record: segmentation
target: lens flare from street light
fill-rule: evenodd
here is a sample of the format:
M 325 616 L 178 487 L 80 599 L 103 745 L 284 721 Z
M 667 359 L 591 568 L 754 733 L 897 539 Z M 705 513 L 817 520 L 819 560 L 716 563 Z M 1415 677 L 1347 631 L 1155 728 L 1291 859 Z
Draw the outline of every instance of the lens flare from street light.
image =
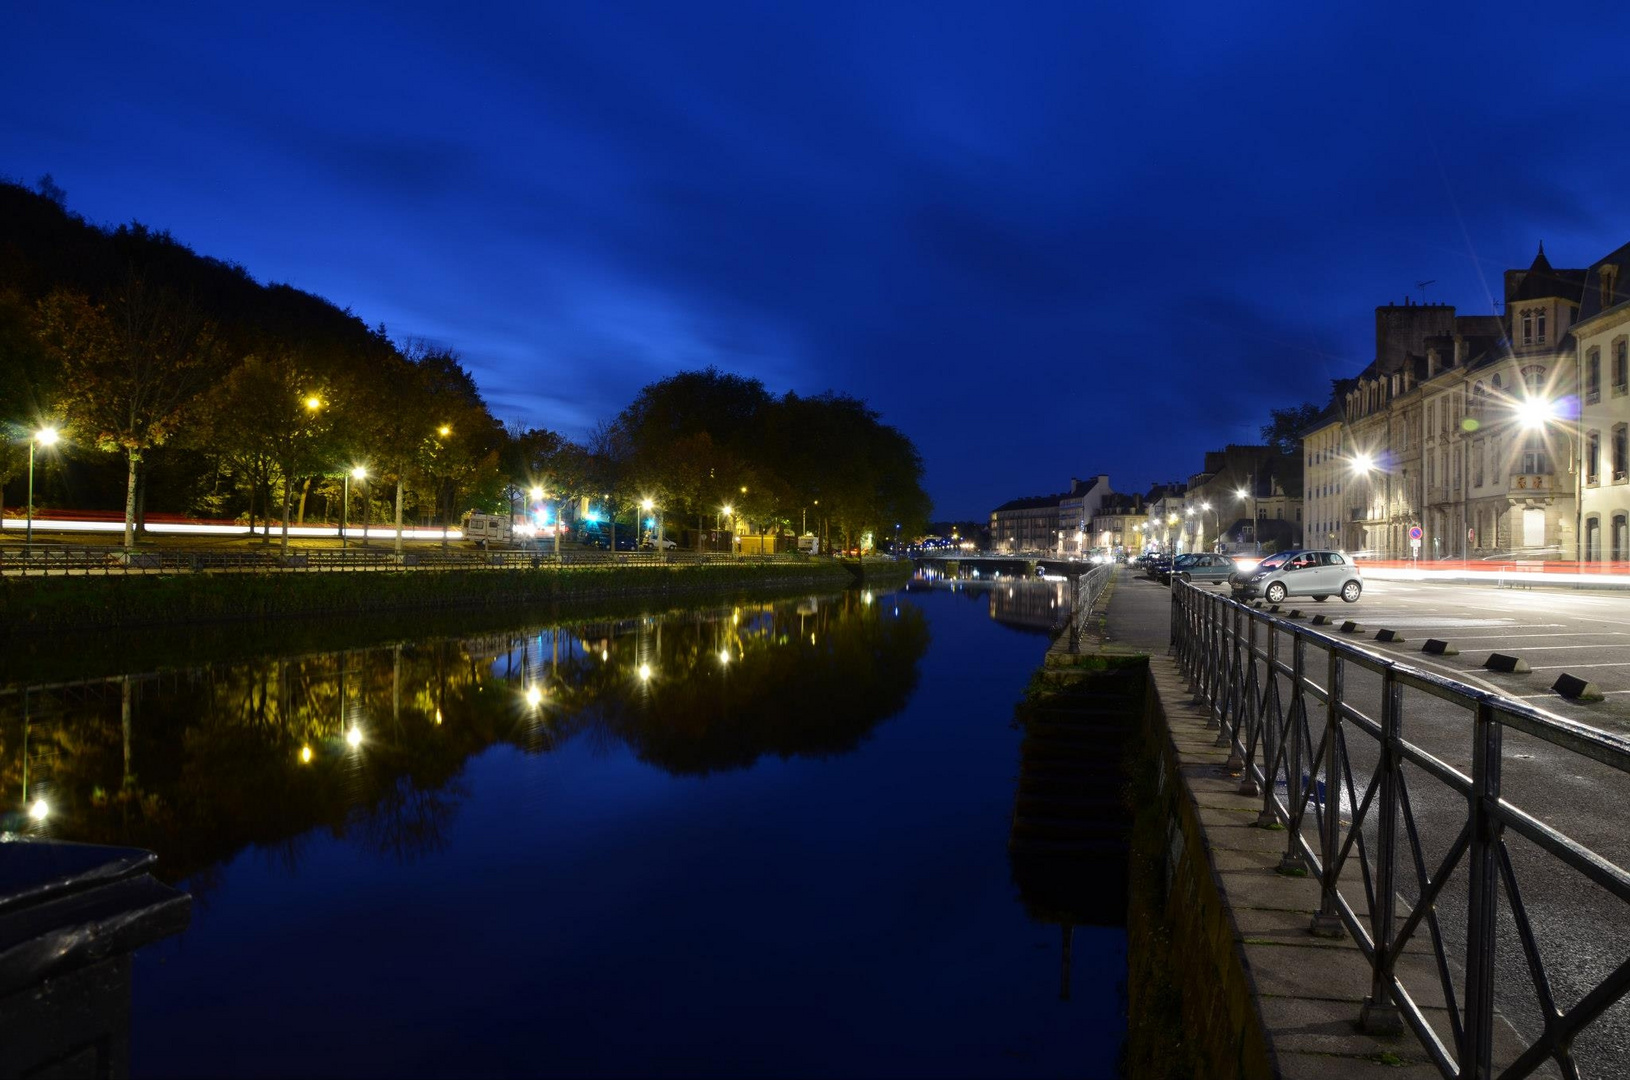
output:
M 537 708 L 543 701 L 543 692 L 541 688 L 535 684 L 528 687 L 525 693 L 525 699 L 528 705 L 533 708 Z
M 544 498 L 545 494 L 544 489 L 540 486 L 534 486 L 529 490 L 530 497 L 534 500 L 540 500 Z
M 643 681 L 649 680 L 652 674 L 652 670 L 649 664 L 640 664 L 638 670 L 638 676 Z
M 654 501 L 650 498 L 646 498 L 642 500 L 641 505 L 642 509 L 646 511 L 651 511 L 654 507 Z
M 313 758 L 313 749 L 308 745 L 304 745 L 301 749 L 299 757 L 302 763 L 310 763 Z
M 443 424 L 438 429 L 438 434 L 444 438 L 450 436 L 452 430 L 450 426 Z
M 365 467 L 361 466 L 356 466 L 351 471 L 352 477 L 358 480 L 366 479 L 367 475 L 367 471 Z
M 345 738 L 349 746 L 356 748 L 360 746 L 362 741 L 362 734 L 359 728 L 353 727 L 347 731 Z
M 58 441 L 60 434 L 56 428 L 47 426 L 40 429 L 35 433 L 35 442 L 41 446 L 52 446 Z
M 1534 398 L 1523 400 L 1517 407 L 1517 415 L 1523 426 L 1529 428 L 1538 428 L 1557 416 L 1556 404 L 1549 400 Z
M 730 664 L 731 657 L 728 649 L 721 649 L 719 653 L 719 657 L 721 664 L 726 665 Z
M 725 516 L 733 516 L 733 507 L 727 504 L 722 507 L 722 511 Z
M 1361 453 L 1354 456 L 1352 460 L 1353 467 L 1355 472 L 1363 473 L 1367 473 L 1373 470 L 1375 466 L 1374 458 L 1370 454 Z
M 318 411 L 322 406 L 322 402 L 320 398 L 314 395 L 305 398 L 304 403 L 305 407 L 311 411 Z

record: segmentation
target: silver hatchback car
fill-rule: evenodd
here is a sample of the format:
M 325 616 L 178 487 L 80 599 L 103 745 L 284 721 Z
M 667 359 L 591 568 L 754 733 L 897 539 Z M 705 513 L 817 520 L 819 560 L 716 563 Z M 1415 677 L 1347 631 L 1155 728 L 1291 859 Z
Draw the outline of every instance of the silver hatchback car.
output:
M 1279 603 L 1289 596 L 1309 596 L 1321 602 L 1336 594 L 1349 603 L 1356 602 L 1363 592 L 1362 578 L 1358 567 L 1343 553 L 1326 550 L 1298 550 L 1275 554 L 1263 560 L 1254 571 L 1239 576 L 1234 585 L 1235 593 L 1246 598 L 1262 597 L 1272 603 Z

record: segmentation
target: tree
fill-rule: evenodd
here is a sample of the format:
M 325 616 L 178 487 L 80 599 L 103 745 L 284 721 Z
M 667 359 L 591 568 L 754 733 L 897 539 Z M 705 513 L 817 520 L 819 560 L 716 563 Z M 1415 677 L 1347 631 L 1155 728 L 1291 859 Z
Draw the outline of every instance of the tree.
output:
M 324 470 L 333 456 L 332 434 L 338 403 L 324 379 L 285 350 L 249 356 L 210 394 L 206 409 L 212 440 L 226 453 L 247 464 L 253 476 L 267 483 L 274 479 L 281 483 L 282 554 L 288 554 L 291 505 L 296 481 Z
M 1321 406 L 1311 403 L 1305 403 L 1294 407 L 1270 410 L 1271 421 L 1261 427 L 1260 432 L 1265 444 L 1271 446 L 1281 454 L 1288 456 L 1300 453 L 1301 433 L 1319 417 L 1323 410 Z
M 83 294 L 57 288 L 39 306 L 40 335 L 61 363 L 61 411 L 77 438 L 107 452 L 123 452 L 127 460 L 124 547 L 134 546 L 138 481 L 145 453 L 171 439 L 220 369 L 224 353 L 213 326 L 192 301 L 170 290 L 151 286 L 132 270 L 106 304 L 94 303 Z

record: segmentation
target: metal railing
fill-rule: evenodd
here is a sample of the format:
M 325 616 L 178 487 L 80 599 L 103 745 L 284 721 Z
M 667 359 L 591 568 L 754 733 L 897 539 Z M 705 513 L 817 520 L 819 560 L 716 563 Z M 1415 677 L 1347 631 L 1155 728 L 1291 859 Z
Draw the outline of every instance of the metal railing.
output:
M 285 556 L 274 550 L 258 551 L 250 549 L 197 550 L 154 549 L 131 552 L 112 547 L 74 547 L 36 544 L 31 547 L 0 547 L 0 574 L 30 576 L 96 575 L 103 576 L 166 573 L 348 572 L 398 570 L 502 570 L 589 566 L 616 566 L 797 563 L 818 561 L 819 557 L 800 554 L 743 555 L 688 551 L 650 552 L 564 551 L 557 556 L 548 550 L 476 550 L 456 548 L 414 547 L 397 554 L 390 547 L 294 550 Z
M 1112 563 L 1096 566 L 1084 574 L 1071 575 L 1069 579 L 1070 591 L 1069 614 L 1068 619 L 1069 651 L 1072 655 L 1078 653 L 1082 626 L 1102 592 L 1119 567 Z
M 1286 829 L 1282 872 L 1316 875 L 1321 897 L 1310 930 L 1328 936 L 1351 935 L 1370 965 L 1370 991 L 1358 1021 L 1369 1031 L 1409 1027 L 1444 1077 L 1525 1077 L 1553 1061 L 1564 1076 L 1625 1076 L 1625 1009 L 1603 1020 L 1630 988 L 1630 963 L 1621 947 L 1581 968 L 1578 934 L 1623 942 L 1630 913 L 1630 874 L 1580 838 L 1611 847 L 1623 831 L 1600 823 L 1623 820 L 1624 803 L 1582 808 L 1565 831 L 1517 805 L 1518 791 L 1530 807 L 1559 774 L 1598 773 L 1611 788 L 1630 774 L 1630 741 L 1407 665 L 1346 641 L 1180 581 L 1171 590 L 1174 653 L 1240 778 L 1240 794 L 1261 797 L 1258 825 Z M 1572 875 L 1558 897 L 1557 875 Z

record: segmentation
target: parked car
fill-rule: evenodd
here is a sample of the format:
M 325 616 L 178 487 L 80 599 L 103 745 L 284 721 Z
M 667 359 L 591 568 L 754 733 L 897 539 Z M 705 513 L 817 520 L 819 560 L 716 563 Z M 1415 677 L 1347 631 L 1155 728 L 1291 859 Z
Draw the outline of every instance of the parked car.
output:
M 1174 577 L 1179 580 L 1201 582 L 1229 582 L 1238 572 L 1238 566 L 1232 558 L 1226 555 L 1206 553 L 1191 553 L 1178 556 L 1170 569 L 1162 574 L 1161 580 L 1168 585 Z
M 1319 603 L 1337 594 L 1347 603 L 1357 602 L 1363 590 L 1362 577 L 1357 565 L 1343 553 L 1325 550 L 1295 550 L 1276 554 L 1264 559 L 1253 572 L 1236 577 L 1234 588 L 1236 595 L 1249 599 L 1260 596 L 1272 603 L 1279 603 L 1289 596 L 1309 596 Z
M 647 536 L 640 541 L 640 548 L 647 550 L 656 550 L 657 546 L 657 541 L 655 537 Z M 660 541 L 661 549 L 665 551 L 672 550 L 678 546 L 675 541 L 667 537 L 662 537 Z

